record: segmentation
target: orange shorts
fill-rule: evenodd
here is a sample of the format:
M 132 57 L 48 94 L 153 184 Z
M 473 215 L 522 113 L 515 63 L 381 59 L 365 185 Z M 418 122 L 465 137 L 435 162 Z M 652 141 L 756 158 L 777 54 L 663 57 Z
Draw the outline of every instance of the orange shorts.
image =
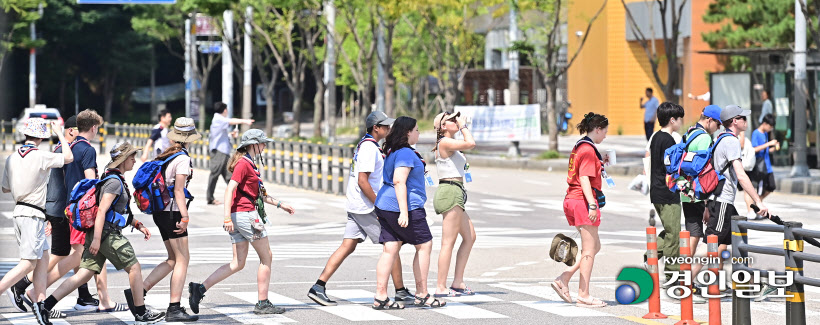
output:
M 590 225 L 598 227 L 601 222 L 601 215 L 600 208 L 597 212 L 597 218 L 595 222 L 590 221 L 589 216 L 589 209 L 585 200 L 581 199 L 565 199 L 564 201 L 563 208 L 569 225 L 573 226 Z

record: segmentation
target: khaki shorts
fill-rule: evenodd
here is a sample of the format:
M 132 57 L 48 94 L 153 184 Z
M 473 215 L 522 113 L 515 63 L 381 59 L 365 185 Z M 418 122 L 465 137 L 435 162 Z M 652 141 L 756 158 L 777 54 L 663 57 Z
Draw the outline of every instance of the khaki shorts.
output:
M 457 206 L 461 207 L 462 209 L 466 211 L 465 205 L 467 200 L 467 195 L 463 187 L 463 182 L 453 181 L 450 183 L 440 183 L 434 197 L 434 208 L 437 215 L 451 210 Z
M 21 259 L 30 260 L 38 260 L 42 258 L 43 252 L 49 250 L 50 247 L 45 235 L 45 228 L 46 222 L 44 218 L 28 216 L 14 216 L 14 229 L 18 245 L 19 254 Z
M 82 261 L 80 265 L 81 268 L 87 269 L 99 274 L 104 266 L 107 259 L 118 271 L 132 266 L 138 262 L 131 244 L 120 232 L 111 232 L 107 235 L 104 235 L 98 251 L 95 256 L 90 253 L 89 248 L 93 240 L 93 233 L 87 234 L 86 237 L 85 248 Z
M 253 211 L 237 212 L 231 213 L 231 216 L 234 227 L 234 232 L 229 233 L 232 244 L 240 243 L 246 241 L 251 242 L 255 241 L 254 236 L 255 231 L 253 227 L 254 220 L 259 219 L 259 213 L 255 210 Z M 256 240 L 267 237 L 266 231 L 264 229 Z
M 367 214 L 357 214 L 348 212 L 347 223 L 345 228 L 344 239 L 356 239 L 358 243 L 362 243 L 365 239 L 370 238 L 371 242 L 375 244 L 379 243 L 379 237 L 381 233 L 381 226 L 378 220 L 375 210 Z

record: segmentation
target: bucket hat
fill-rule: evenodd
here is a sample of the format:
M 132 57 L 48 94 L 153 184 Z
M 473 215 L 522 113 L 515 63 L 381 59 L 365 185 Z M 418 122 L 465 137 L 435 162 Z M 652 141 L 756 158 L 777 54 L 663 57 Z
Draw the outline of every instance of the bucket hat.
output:
M 108 168 L 112 166 L 118 166 L 124 162 L 128 157 L 143 149 L 134 146 L 127 141 L 125 142 L 121 142 L 114 145 L 110 152 L 111 161 L 104 168 Z
M 41 118 L 30 118 L 27 122 L 27 124 L 23 132 L 24 135 L 36 138 L 42 139 L 46 139 L 50 138 L 50 134 L 49 129 L 45 120 Z
M 240 143 L 237 148 L 239 149 L 253 144 L 260 144 L 274 142 L 274 140 L 267 137 L 263 130 L 257 129 L 250 129 L 242 134 Z
M 181 117 L 176 119 L 174 125 L 172 129 L 167 136 L 169 140 L 176 142 L 184 143 L 188 143 L 196 141 L 202 138 L 201 134 L 197 132 L 193 119 L 186 117 Z
M 549 257 L 557 262 L 564 263 L 569 266 L 573 266 L 575 264 L 578 251 L 577 243 L 571 238 L 559 233 L 553 239 L 549 253 Z

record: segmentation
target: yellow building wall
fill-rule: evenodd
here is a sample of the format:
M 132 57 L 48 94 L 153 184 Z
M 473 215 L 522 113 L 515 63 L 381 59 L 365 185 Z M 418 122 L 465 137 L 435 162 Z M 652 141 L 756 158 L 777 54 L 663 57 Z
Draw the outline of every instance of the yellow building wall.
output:
M 610 122 L 609 134 L 644 135 L 643 112 L 639 105 L 640 98 L 644 96 L 645 88 L 652 87 L 655 95 L 660 101 L 664 101 L 662 91 L 656 83 L 647 55 L 639 42 L 626 42 L 625 11 L 620 1 L 608 1 L 605 10 L 594 23 L 588 39 L 577 60 L 570 68 L 568 78 L 568 96 L 572 103 L 573 114 L 580 117 L 590 111 L 607 115 Z M 568 27 L 570 55 L 575 52 L 582 38 L 574 37 L 576 31 L 586 29 L 589 19 L 602 4 L 603 0 L 573 1 L 569 8 Z M 667 71 L 665 62 L 660 61 L 658 72 L 662 79 L 666 78 Z M 663 57 L 663 41 L 656 41 L 655 46 L 659 57 Z M 634 2 L 639 0 L 625 1 Z

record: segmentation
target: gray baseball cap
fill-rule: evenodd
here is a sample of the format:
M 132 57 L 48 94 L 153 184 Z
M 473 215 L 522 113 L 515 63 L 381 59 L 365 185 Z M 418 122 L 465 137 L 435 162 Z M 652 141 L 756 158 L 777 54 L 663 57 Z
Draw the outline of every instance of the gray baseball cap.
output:
M 722 123 L 738 116 L 748 116 L 751 114 L 751 110 L 747 109 L 744 109 L 737 105 L 728 105 L 721 111 L 720 116 Z
M 366 128 L 370 128 L 376 125 L 388 125 L 386 126 L 392 125 L 395 119 L 388 117 L 384 112 L 380 111 L 374 111 L 368 115 L 366 119 Z

